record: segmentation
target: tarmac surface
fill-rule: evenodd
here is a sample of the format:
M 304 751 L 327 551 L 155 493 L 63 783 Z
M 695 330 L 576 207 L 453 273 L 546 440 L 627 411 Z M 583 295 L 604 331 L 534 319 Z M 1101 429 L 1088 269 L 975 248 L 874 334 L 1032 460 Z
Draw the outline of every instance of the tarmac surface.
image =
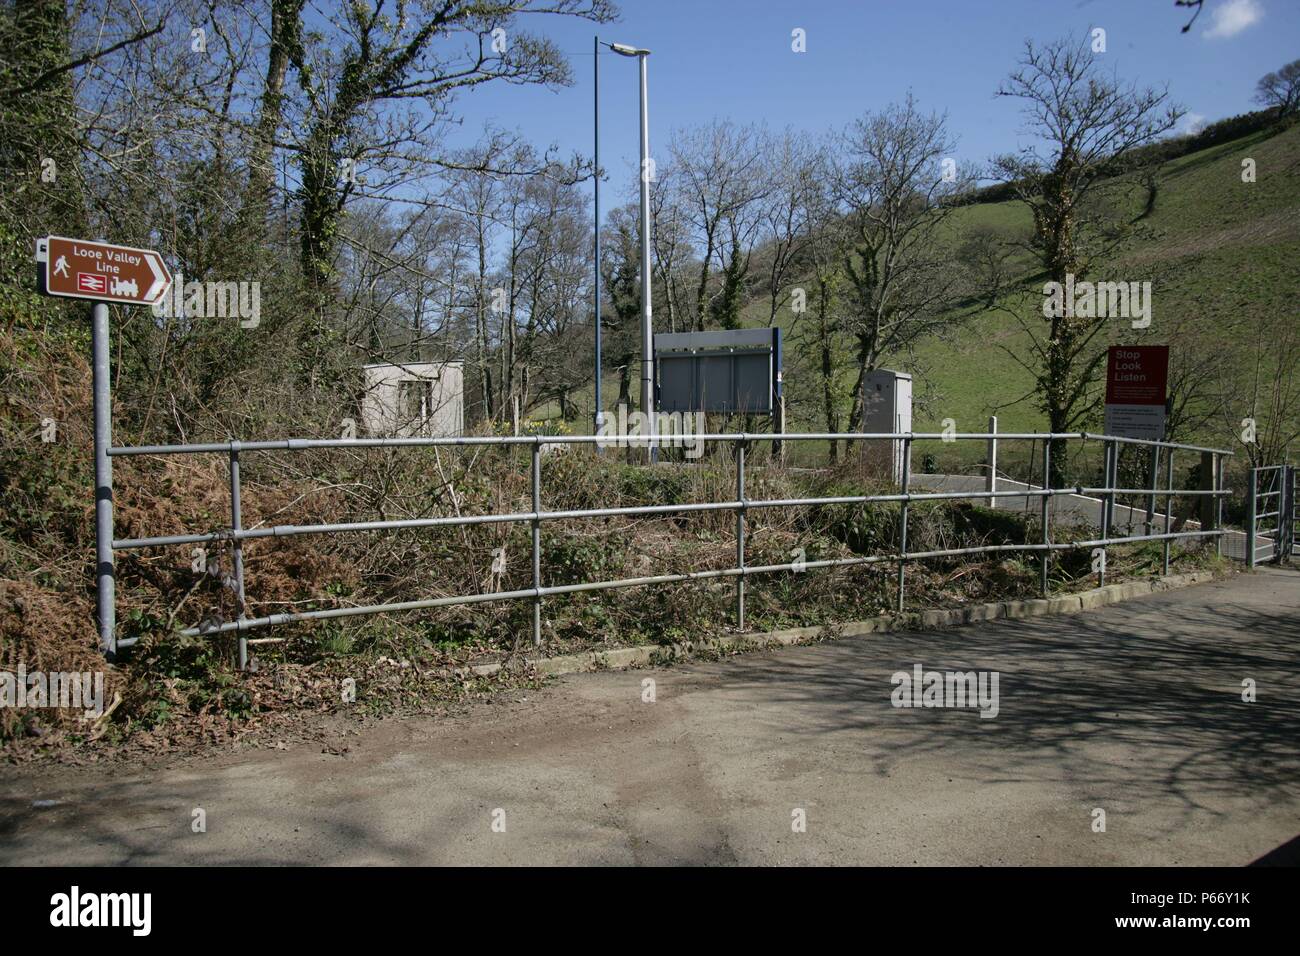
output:
M 1267 569 L 1076 615 L 990 622 L 942 631 L 881 634 L 663 668 L 575 675 L 447 719 L 382 720 L 322 751 L 321 744 L 186 759 L 171 767 L 25 765 L 7 768 L 0 781 L 0 863 L 32 865 L 221 864 L 671 864 L 1236 865 L 1293 858 L 1300 816 L 1300 571 Z M 998 672 L 997 715 L 987 719 L 972 707 L 894 707 L 894 673 L 924 671 Z M 205 811 L 206 833 L 192 831 L 195 808 Z M 1243 681 L 1254 681 L 1255 702 L 1243 702 Z

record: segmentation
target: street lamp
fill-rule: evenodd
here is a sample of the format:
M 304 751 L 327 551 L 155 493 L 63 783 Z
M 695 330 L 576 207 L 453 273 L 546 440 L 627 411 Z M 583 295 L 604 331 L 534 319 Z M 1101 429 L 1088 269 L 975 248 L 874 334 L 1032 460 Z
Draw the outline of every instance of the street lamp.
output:
M 597 435 L 601 434 L 604 418 L 601 394 L 602 381 L 601 316 L 601 233 L 599 139 L 599 37 L 595 35 L 593 46 L 594 103 L 593 114 L 594 166 L 594 308 L 594 399 L 595 411 L 594 428 Z M 600 444 L 596 443 L 596 451 L 600 453 Z
M 646 416 L 650 449 L 650 460 L 653 464 L 658 459 L 656 410 L 654 406 L 654 365 L 651 290 L 649 183 L 650 167 L 648 136 L 647 59 L 650 54 L 649 50 L 618 43 L 608 43 L 609 50 L 624 56 L 638 58 L 640 65 L 640 136 L 641 154 L 640 177 L 642 338 L 642 372 L 641 407 Z M 597 424 L 601 421 L 599 397 L 599 278 L 597 277 Z M 597 175 L 597 224 L 597 255 L 596 270 L 599 277 L 599 175 Z

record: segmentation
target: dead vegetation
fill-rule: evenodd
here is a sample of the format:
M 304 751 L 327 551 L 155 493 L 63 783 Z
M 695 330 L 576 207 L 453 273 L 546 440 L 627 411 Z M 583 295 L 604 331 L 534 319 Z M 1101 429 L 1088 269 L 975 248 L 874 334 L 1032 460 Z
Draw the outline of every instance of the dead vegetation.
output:
M 532 653 L 529 603 L 516 601 L 283 626 L 253 634 L 285 638 L 283 643 L 256 645 L 253 672 L 235 669 L 235 640 L 227 635 L 184 638 L 178 629 L 236 617 L 229 542 L 118 553 L 118 635 L 141 639 L 117 666 L 105 668 L 96 648 L 93 601 L 93 534 L 89 375 L 79 342 L 26 333 L 0 337 L 0 370 L 5 388 L 0 486 L 5 516 L 0 543 L 0 661 L 6 670 L 105 671 L 109 714 L 95 722 L 58 710 L 0 710 L 0 730 L 10 757 L 47 751 L 98 752 L 106 743 L 150 753 L 188 745 L 270 739 L 319 715 L 434 711 L 494 684 L 532 683 L 520 652 Z M 265 538 L 245 544 L 248 616 L 530 588 L 529 526 L 522 522 L 468 527 Z M 529 511 L 531 504 L 527 448 L 374 449 L 246 454 L 243 459 L 244 527 Z M 542 536 L 543 579 L 548 585 L 726 568 L 735 564 L 735 514 L 719 511 L 644 517 L 601 517 L 545 523 Z M 554 654 L 640 643 L 672 644 L 733 626 L 735 582 L 726 579 L 556 596 L 543 602 L 544 653 Z M 627 463 L 621 455 L 575 448 L 543 457 L 543 506 L 554 511 L 732 499 L 735 466 L 724 448 L 695 464 L 669 463 L 650 469 Z M 117 458 L 114 463 L 117 537 L 222 531 L 230 522 L 227 459 L 211 456 Z M 896 548 L 897 505 L 751 509 L 745 558 L 750 566 L 878 553 Z M 894 564 L 754 576 L 748 587 L 748 627 L 756 630 L 859 619 L 890 611 L 895 599 Z M 1037 593 L 1037 559 L 928 561 L 908 568 L 908 607 L 943 606 L 1026 597 Z M 955 503 L 916 503 L 909 517 L 911 549 L 934 549 L 1034 540 L 1038 532 L 1023 516 Z M 865 494 L 881 488 L 853 460 L 830 472 L 789 471 L 753 451 L 746 486 L 750 499 Z M 1065 554 L 1053 573 L 1061 586 L 1088 574 L 1087 555 Z M 491 682 L 464 680 L 464 666 L 493 659 L 508 664 Z M 59 420 L 56 441 L 40 441 L 40 410 L 54 408 Z M 357 691 L 356 705 L 343 706 L 340 688 L 350 678 Z

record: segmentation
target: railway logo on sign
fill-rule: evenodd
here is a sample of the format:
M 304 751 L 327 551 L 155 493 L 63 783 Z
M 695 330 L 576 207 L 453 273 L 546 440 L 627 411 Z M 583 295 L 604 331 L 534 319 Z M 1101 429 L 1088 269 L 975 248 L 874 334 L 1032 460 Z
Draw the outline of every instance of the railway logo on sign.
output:
M 42 265 L 39 275 L 43 293 L 54 296 L 89 299 L 122 304 L 151 305 L 162 300 L 171 285 L 172 277 L 160 254 L 155 251 L 54 236 L 37 241 L 37 261 Z

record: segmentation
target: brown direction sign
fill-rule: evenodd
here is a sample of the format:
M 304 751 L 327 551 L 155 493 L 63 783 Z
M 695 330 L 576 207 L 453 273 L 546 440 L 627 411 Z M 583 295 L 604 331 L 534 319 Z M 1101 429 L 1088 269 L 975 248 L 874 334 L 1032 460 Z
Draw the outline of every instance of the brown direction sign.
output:
M 151 305 L 161 300 L 171 285 L 172 277 L 161 256 L 155 251 L 53 236 L 38 241 L 38 261 L 43 262 L 44 292 L 49 295 L 137 305 Z

